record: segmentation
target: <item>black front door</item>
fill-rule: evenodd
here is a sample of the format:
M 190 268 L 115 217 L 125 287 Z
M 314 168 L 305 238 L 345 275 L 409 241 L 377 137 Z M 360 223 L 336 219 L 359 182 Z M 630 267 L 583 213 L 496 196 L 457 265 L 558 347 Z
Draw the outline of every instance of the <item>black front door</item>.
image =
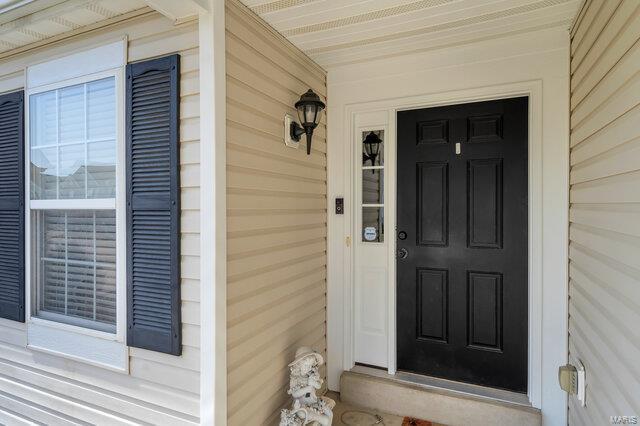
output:
M 528 98 L 510 99 L 398 112 L 397 197 L 397 361 L 398 369 L 433 376 L 522 392 L 527 392 L 528 282 L 527 264 L 528 260 Z

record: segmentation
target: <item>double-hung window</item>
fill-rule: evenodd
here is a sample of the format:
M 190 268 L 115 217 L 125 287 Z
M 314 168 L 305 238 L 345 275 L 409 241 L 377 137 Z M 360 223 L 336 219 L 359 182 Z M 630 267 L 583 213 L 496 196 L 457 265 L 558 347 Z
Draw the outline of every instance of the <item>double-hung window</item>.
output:
M 176 355 L 181 354 L 179 127 L 179 92 L 180 60 L 177 54 L 126 64 L 126 39 L 116 42 L 26 67 L 26 92 L 0 96 L 0 105 L 6 117 L 0 124 L 1 150 L 16 161 L 0 161 L 0 179 L 14 185 L 0 194 L 0 222 L 15 224 L 15 231 L 1 235 L 9 248 L 6 260 L 6 284 L 0 283 L 0 318 L 27 322 L 29 348 L 123 371 L 128 369 L 128 348 L 133 347 Z M 23 163 L 26 167 L 25 180 L 9 178 Z
M 118 135 L 117 128 L 116 75 L 82 78 L 80 82 L 58 84 L 56 88 L 47 88 L 29 95 L 29 133 L 31 233 L 31 271 L 35 317 L 115 334 L 117 322 L 117 261 L 116 178 Z
M 124 83 L 126 42 L 123 40 L 27 67 L 25 96 L 26 216 L 26 297 L 29 347 L 119 370 L 127 370 L 126 319 L 126 241 L 125 182 Z

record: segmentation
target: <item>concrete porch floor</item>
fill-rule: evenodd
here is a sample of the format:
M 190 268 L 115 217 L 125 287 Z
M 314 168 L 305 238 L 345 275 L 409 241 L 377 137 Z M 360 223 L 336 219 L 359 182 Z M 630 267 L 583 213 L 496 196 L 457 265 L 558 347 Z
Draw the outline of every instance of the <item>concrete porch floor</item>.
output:
M 372 425 L 381 426 L 446 426 L 441 424 L 431 422 L 422 418 L 422 422 L 416 421 L 413 423 L 409 420 L 403 424 L 404 418 L 396 415 L 381 412 L 377 410 L 361 407 L 346 403 L 341 402 L 339 394 L 330 391 L 327 396 L 335 400 L 336 404 L 334 411 L 333 426 L 368 426 Z
M 486 395 L 479 395 L 405 380 L 402 375 L 389 375 L 385 373 L 377 373 L 366 370 L 366 372 L 346 371 L 341 374 L 340 398 L 335 400 L 354 407 L 363 407 L 365 414 L 370 414 L 389 413 L 382 416 L 389 419 L 389 424 L 402 425 L 403 415 L 426 421 L 425 426 L 440 424 L 451 426 L 474 426 L 478 424 L 488 425 L 540 426 L 542 418 L 540 410 L 525 404 L 502 400 Z M 347 419 L 343 414 L 343 405 L 339 414 L 334 413 L 334 424 L 348 424 L 341 419 Z M 377 424 L 373 423 L 352 423 L 355 424 Z M 412 425 L 409 421 L 405 425 Z M 422 426 L 418 421 L 416 425 Z

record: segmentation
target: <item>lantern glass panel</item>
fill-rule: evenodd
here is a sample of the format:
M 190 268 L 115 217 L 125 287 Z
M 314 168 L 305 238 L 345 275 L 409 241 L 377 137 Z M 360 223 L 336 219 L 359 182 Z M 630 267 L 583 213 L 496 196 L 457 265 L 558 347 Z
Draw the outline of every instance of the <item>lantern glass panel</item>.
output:
M 309 105 L 305 107 L 305 120 L 307 123 L 311 123 L 316 124 L 317 111 L 318 109 L 316 105 Z

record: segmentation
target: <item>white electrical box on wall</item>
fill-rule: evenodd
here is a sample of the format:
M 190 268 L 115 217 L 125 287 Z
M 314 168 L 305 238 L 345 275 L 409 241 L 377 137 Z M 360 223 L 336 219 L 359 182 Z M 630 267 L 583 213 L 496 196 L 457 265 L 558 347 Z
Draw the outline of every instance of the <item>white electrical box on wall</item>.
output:
M 284 119 L 284 141 L 286 146 L 297 149 L 299 146 L 299 141 L 292 140 L 291 133 L 291 124 L 296 121 L 293 115 L 286 113 Z
M 580 360 L 576 360 L 576 365 L 568 364 L 559 368 L 558 376 L 560 387 L 570 395 L 574 395 L 584 408 L 586 404 L 586 373 L 584 365 Z
M 579 359 L 576 363 L 577 377 L 577 393 L 576 397 L 583 407 L 586 405 L 586 373 L 585 368 L 583 364 Z

